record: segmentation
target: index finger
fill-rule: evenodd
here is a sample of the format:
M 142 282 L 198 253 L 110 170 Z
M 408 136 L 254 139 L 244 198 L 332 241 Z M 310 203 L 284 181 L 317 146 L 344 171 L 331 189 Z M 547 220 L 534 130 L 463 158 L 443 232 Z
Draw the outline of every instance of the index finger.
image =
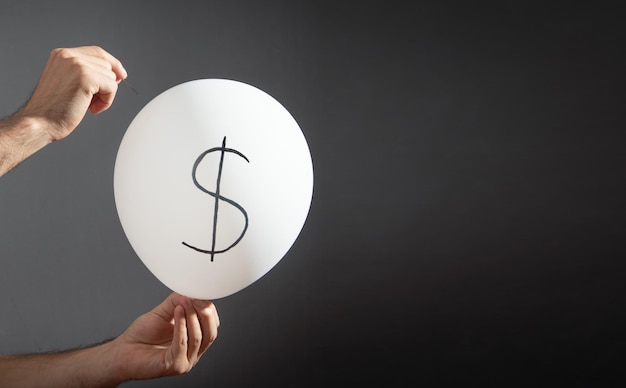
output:
M 184 296 L 177 293 L 173 292 L 164 300 L 158 305 L 151 310 L 165 320 L 169 320 L 173 317 L 176 306 L 183 305 L 188 298 Z
M 128 76 L 127 72 L 122 64 L 118 59 L 102 48 L 98 46 L 86 46 L 79 48 L 86 54 L 95 56 L 105 60 L 111 65 L 111 69 L 116 75 L 116 81 L 120 81 Z

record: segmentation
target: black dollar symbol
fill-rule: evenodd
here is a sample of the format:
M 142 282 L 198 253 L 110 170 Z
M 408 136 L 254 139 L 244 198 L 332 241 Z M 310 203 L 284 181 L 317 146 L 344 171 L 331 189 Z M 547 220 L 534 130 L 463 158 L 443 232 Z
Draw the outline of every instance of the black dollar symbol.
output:
M 236 154 L 249 162 L 246 156 L 234 149 L 226 148 L 226 137 L 223 137 L 222 147 L 215 147 L 205 151 L 198 156 L 193 166 L 192 173 L 193 181 L 197 188 L 215 198 L 214 211 L 212 242 L 212 246 L 210 250 L 201 249 L 184 242 L 182 244 L 199 252 L 211 255 L 212 262 L 215 254 L 223 253 L 229 250 L 240 242 L 246 232 L 248 225 L 248 218 L 247 213 L 243 207 L 234 201 L 221 195 L 220 194 L 220 186 L 225 152 Z M 243 230 L 240 235 L 231 245 L 224 249 L 220 250 L 215 250 L 219 202 L 221 200 L 229 204 L 241 211 L 245 219 L 245 224 Z M 215 192 L 211 192 L 200 185 L 196 178 L 196 171 L 200 163 L 207 154 L 216 151 L 221 151 L 221 153 L 216 188 Z

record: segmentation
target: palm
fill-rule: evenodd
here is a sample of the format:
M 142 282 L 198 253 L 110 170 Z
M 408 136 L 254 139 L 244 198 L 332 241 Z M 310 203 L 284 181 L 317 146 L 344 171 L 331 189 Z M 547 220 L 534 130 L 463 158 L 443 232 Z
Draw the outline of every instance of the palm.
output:
M 170 345 L 173 337 L 174 317 L 164 317 L 160 316 L 156 313 L 151 311 L 139 317 L 129 329 L 128 328 L 129 336 L 139 345 L 144 345 L 148 347 L 155 346 L 159 347 L 160 346 L 166 347 Z
M 174 362 L 174 356 L 172 350 L 172 344 L 174 328 L 174 317 L 163 316 L 153 310 L 139 317 L 133 323 L 126 331 L 123 336 L 124 340 L 128 346 L 127 363 L 127 367 L 131 370 L 142 371 L 141 375 L 152 376 L 156 373 L 162 373 L 169 370 Z M 164 374 L 170 374 L 168 371 Z

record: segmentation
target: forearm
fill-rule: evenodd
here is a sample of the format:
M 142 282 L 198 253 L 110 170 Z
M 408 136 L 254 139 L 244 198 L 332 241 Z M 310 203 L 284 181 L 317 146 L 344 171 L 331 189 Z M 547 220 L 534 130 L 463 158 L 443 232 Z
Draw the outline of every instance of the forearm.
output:
M 103 388 L 116 387 L 123 382 L 119 375 L 115 360 L 115 345 L 112 341 L 86 348 L 56 353 L 9 356 L 0 356 L 0 387 L 50 387 L 68 388 L 79 387 L 98 387 Z
M 42 120 L 32 117 L 24 116 L 19 112 L 0 122 L 0 176 L 5 174 L 27 158 L 51 142 L 51 138 L 45 128 Z

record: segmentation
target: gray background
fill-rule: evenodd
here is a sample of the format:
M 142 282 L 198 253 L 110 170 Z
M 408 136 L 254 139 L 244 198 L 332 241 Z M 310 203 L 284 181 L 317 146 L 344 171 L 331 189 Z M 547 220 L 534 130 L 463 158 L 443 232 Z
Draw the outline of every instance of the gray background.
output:
M 149 100 L 170 87 L 195 78 L 228 78 L 250 83 L 270 93 L 293 114 L 309 142 L 315 169 L 315 191 L 309 217 L 294 247 L 266 276 L 237 294 L 216 301 L 222 322 L 218 339 L 190 375 L 125 384 L 129 387 L 284 387 L 350 386 L 373 381 L 386 386 L 457 386 L 462 383 L 501 386 L 609 385 L 613 379 L 623 384 L 626 347 L 625 175 L 626 69 L 624 15 L 595 1 L 584 4 L 508 1 L 478 4 L 471 2 L 180 1 L 21 1 L 3 2 L 0 11 L 0 115 L 7 116 L 29 98 L 51 48 L 98 44 L 122 60 L 140 97 L 121 85 L 114 107 L 99 116 L 88 116 L 72 136 L 43 150 L 0 179 L 0 353 L 38 352 L 90 344 L 117 335 L 137 316 L 161 301 L 170 292 L 143 266 L 125 238 L 116 213 L 112 184 L 116 150 L 129 123 Z

